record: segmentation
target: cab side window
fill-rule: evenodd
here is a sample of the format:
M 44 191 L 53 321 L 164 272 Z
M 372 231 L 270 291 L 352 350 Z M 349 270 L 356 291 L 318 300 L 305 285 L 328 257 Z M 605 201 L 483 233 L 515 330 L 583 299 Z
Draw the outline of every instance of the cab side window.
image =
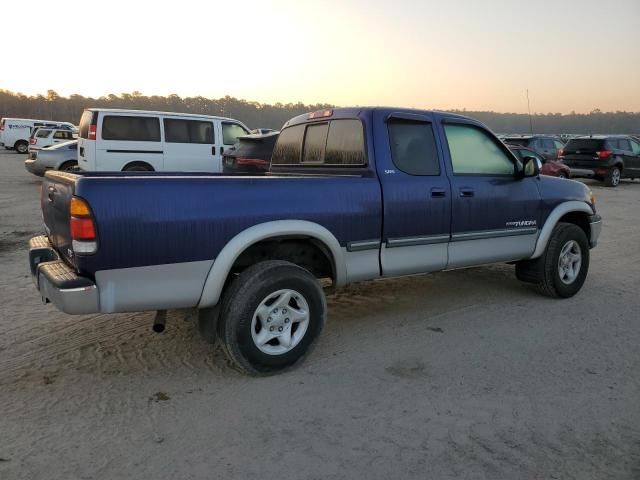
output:
M 474 126 L 458 124 L 445 124 L 444 128 L 449 148 L 454 175 L 475 175 L 512 176 L 514 172 L 514 160 L 499 146 L 498 141 L 483 130 Z
M 391 119 L 388 123 L 388 127 L 392 161 L 398 169 L 411 175 L 436 176 L 440 175 L 440 167 L 433 129 L 431 123 L 399 119 Z
M 640 142 L 637 142 L 632 140 L 631 143 L 632 150 L 634 154 L 639 155 L 640 155 Z

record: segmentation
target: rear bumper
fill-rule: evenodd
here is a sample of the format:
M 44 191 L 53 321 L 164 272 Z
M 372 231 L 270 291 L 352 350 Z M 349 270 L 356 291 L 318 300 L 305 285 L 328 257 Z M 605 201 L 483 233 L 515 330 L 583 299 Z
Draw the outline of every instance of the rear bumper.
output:
M 597 245 L 598 239 L 601 232 L 602 226 L 602 220 L 600 215 L 596 214 L 589 217 L 590 225 L 590 240 L 589 238 L 590 247 L 593 248 Z
M 596 176 L 596 170 L 602 169 L 601 168 L 601 167 L 597 169 L 595 168 L 591 169 L 585 168 L 574 168 L 570 167 L 571 173 L 571 177 L 574 178 L 592 178 Z
M 29 172 L 36 175 L 41 176 L 43 176 L 47 169 L 46 167 L 45 167 L 36 160 L 35 160 L 30 159 L 25 161 L 25 169 Z
M 45 303 L 51 302 L 60 310 L 69 314 L 79 314 L 96 313 L 100 311 L 99 291 L 94 282 L 87 278 L 78 275 L 63 261 L 59 257 L 45 236 L 39 236 L 29 239 L 29 262 L 33 280 Z

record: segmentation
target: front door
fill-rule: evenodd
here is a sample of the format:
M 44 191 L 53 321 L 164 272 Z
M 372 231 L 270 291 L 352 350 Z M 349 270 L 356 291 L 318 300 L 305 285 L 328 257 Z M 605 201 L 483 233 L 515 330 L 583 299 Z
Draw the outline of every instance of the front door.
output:
M 215 172 L 220 171 L 215 139 L 214 124 L 212 120 L 197 120 L 174 118 L 164 118 L 163 122 L 165 143 L 164 148 L 164 169 L 168 171 Z
M 443 140 L 449 161 L 447 166 L 450 170 L 452 203 L 451 240 L 448 251 L 449 255 L 448 268 L 453 268 L 526 258 L 534 252 L 539 226 L 540 197 L 536 177 L 517 178 L 514 173 L 517 160 L 495 136 L 480 126 L 460 120 L 444 120 L 442 126 Z
M 382 186 L 384 215 L 380 260 L 383 276 L 389 276 L 434 271 L 444 269 L 447 263 L 447 247 L 450 236 L 451 206 L 450 186 L 442 160 L 441 147 L 434 130 L 432 114 L 399 113 L 383 118 L 383 112 L 376 112 L 374 123 L 376 129 L 375 136 L 376 165 Z

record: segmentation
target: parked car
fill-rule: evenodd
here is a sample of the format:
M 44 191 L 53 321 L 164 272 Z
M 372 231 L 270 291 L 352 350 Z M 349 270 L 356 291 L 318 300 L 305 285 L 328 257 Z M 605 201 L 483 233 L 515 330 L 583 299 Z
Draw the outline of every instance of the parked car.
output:
M 265 134 L 253 134 L 237 138 L 238 142 L 232 148 L 227 150 L 224 155 L 223 172 L 228 173 L 257 173 L 269 171 L 271 157 L 279 132 L 273 132 Z
M 509 144 L 522 146 L 532 150 L 547 160 L 557 160 L 560 155 L 562 155 L 562 151 L 564 144 L 559 138 L 549 135 L 522 135 L 518 136 L 510 135 L 503 138 L 503 142 Z
M 25 119 L 13 118 L 2 118 L 0 121 L 0 146 L 4 146 L 7 149 L 13 149 L 22 154 L 26 154 L 28 151 L 30 135 L 35 128 L 40 127 L 64 128 L 71 129 L 75 128 L 73 124 L 69 122 L 61 122 L 46 120 Z
M 34 175 L 43 176 L 47 170 L 52 170 L 71 171 L 77 168 L 77 160 L 78 140 L 74 140 L 56 144 L 46 148 L 30 152 L 29 157 L 25 162 L 25 169 Z
M 513 145 L 507 144 L 510 150 L 521 160 L 527 157 L 533 157 L 540 163 L 540 173 L 544 175 L 553 176 L 563 178 L 571 178 L 571 173 L 570 168 L 566 165 L 559 161 L 547 160 L 543 157 L 532 150 L 518 145 Z
M 78 130 L 62 129 L 47 127 L 37 127 L 32 133 L 29 140 L 29 147 L 28 149 L 29 153 L 45 148 L 51 145 L 68 142 L 72 140 L 76 140 L 78 137 Z
M 80 124 L 79 155 L 79 168 L 88 171 L 174 171 L 222 172 L 222 158 L 224 150 L 233 146 L 239 137 L 249 134 L 249 129 L 239 121 L 221 117 L 135 110 L 121 110 L 92 108 L 84 111 Z
M 564 163 L 571 168 L 573 177 L 595 178 L 604 182 L 605 186 L 614 187 L 618 186 L 621 178 L 640 178 L 640 143 L 631 137 L 624 135 L 594 135 L 571 139 L 564 148 L 564 153 L 561 158 Z
M 156 330 L 163 326 L 165 309 L 198 307 L 200 331 L 210 341 L 219 340 L 234 365 L 251 374 L 269 374 L 290 366 L 304 356 L 324 328 L 327 307 L 320 279 L 337 287 L 356 281 L 513 261 L 518 279 L 535 284 L 544 295 L 564 298 L 577 294 L 586 279 L 591 248 L 596 245 L 602 224 L 591 192 L 585 184 L 539 176 L 537 161 L 519 162 L 483 123 L 451 113 L 389 108 L 342 108 L 301 115 L 285 123 L 274 149 L 269 176 L 223 176 L 200 173 L 148 174 L 85 172 L 78 174 L 47 172 L 42 187 L 42 206 L 46 235 L 31 238 L 29 250 L 30 267 L 40 294 L 62 311 L 73 314 L 158 310 Z

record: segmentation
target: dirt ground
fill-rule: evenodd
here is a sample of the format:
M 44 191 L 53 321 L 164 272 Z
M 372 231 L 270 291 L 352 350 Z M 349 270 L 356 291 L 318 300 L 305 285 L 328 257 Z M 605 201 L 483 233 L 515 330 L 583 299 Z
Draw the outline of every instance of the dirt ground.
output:
M 568 300 L 548 300 L 515 279 L 512 266 L 502 265 L 358 284 L 335 293 L 329 299 L 329 323 L 316 349 L 297 370 L 268 378 L 247 378 L 230 369 L 224 357 L 198 337 L 192 311 L 172 311 L 164 334 L 151 333 L 151 313 L 69 316 L 42 304 L 28 274 L 26 241 L 40 229 L 39 180 L 23 170 L 23 156 L 0 152 L 0 479 L 285 479 L 346 478 L 386 479 L 640 479 L 640 182 L 623 181 L 619 188 L 609 190 L 591 181 L 605 223 L 599 247 L 592 251 L 591 269 L 582 292 Z

